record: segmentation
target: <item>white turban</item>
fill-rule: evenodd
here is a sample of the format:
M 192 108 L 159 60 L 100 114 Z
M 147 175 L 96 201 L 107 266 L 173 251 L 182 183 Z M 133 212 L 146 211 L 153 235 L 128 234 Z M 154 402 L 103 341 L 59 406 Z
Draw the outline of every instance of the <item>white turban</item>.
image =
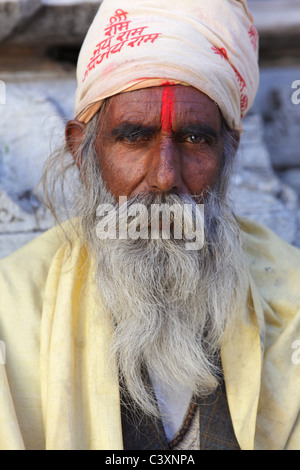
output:
M 122 92 L 170 83 L 192 86 L 204 93 L 217 103 L 229 127 L 235 129 L 241 129 L 241 120 L 252 105 L 257 91 L 259 79 L 258 58 L 258 35 L 245 0 L 125 0 L 104 0 L 89 30 L 82 46 L 78 61 L 77 72 L 78 87 L 76 94 L 76 102 L 75 115 L 78 120 L 87 123 L 100 108 L 104 99 Z

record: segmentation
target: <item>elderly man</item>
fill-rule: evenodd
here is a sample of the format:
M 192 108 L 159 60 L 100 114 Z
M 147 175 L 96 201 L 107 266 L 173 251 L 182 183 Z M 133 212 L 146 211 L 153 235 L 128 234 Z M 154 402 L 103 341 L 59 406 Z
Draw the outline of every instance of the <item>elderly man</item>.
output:
M 52 207 L 58 183 L 66 187 L 68 171 L 74 169 L 67 190 L 73 216 L 0 263 L 0 337 L 6 349 L 6 359 L 0 367 L 0 449 L 245 449 L 300 449 L 300 376 L 296 349 L 300 336 L 300 253 L 260 225 L 234 216 L 226 196 L 242 126 L 242 119 L 253 102 L 258 84 L 257 35 L 245 0 L 153 0 L 103 1 L 83 44 L 78 63 L 78 84 L 75 119 L 66 125 L 66 145 L 52 156 L 45 173 L 45 184 Z M 191 232 L 201 240 L 201 209 L 204 205 L 204 241 L 200 247 L 187 247 Z M 165 218 L 153 221 L 151 208 L 160 207 Z M 101 230 L 114 224 L 118 231 Z M 182 237 L 177 237 L 175 228 L 182 228 Z M 126 237 L 120 229 L 124 217 Z M 147 217 L 138 217 L 144 207 Z M 164 236 L 169 222 L 169 236 Z M 133 220 L 139 220 L 132 231 Z

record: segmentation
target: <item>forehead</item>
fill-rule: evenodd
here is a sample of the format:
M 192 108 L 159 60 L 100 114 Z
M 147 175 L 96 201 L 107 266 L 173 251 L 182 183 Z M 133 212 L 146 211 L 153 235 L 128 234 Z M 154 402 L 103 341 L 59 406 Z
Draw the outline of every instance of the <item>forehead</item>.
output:
M 142 119 L 143 124 L 157 124 L 161 121 L 161 117 L 164 110 L 166 96 L 167 96 L 168 106 L 172 101 L 172 119 L 175 125 L 179 125 L 188 122 L 204 123 L 213 126 L 216 130 L 220 129 L 221 123 L 221 114 L 217 105 L 206 95 L 200 91 L 190 86 L 177 85 L 171 86 L 170 85 L 148 88 L 122 93 L 110 98 L 107 116 L 112 125 L 122 122 L 128 122 L 139 123 Z

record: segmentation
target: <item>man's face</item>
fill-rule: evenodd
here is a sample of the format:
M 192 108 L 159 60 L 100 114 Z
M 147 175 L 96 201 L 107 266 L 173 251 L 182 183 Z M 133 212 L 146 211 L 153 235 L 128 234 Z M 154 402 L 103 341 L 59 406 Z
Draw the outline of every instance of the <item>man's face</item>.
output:
M 105 121 L 102 125 L 96 140 L 96 148 L 102 175 L 108 189 L 117 199 L 121 196 L 131 197 L 141 193 L 170 193 L 200 195 L 216 183 L 219 173 L 223 150 L 221 135 L 221 115 L 219 109 L 209 97 L 194 88 L 180 85 L 172 86 L 166 85 L 119 94 L 110 99 Z

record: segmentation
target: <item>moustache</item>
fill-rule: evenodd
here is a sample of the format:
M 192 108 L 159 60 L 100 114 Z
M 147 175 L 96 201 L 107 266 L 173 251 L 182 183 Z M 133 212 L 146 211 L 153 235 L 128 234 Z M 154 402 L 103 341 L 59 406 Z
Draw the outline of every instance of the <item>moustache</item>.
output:
M 99 239 L 105 239 L 109 238 L 154 240 L 160 239 L 185 240 L 187 243 L 192 240 L 196 242 L 195 245 L 187 247 L 187 249 L 201 249 L 204 243 L 204 205 L 196 203 L 192 196 L 186 195 L 169 194 L 167 195 L 148 194 L 146 195 L 137 195 L 128 200 L 123 197 L 119 199 L 119 204 L 114 205 L 108 204 L 101 204 L 97 210 L 97 215 L 99 219 L 97 226 L 97 235 Z

